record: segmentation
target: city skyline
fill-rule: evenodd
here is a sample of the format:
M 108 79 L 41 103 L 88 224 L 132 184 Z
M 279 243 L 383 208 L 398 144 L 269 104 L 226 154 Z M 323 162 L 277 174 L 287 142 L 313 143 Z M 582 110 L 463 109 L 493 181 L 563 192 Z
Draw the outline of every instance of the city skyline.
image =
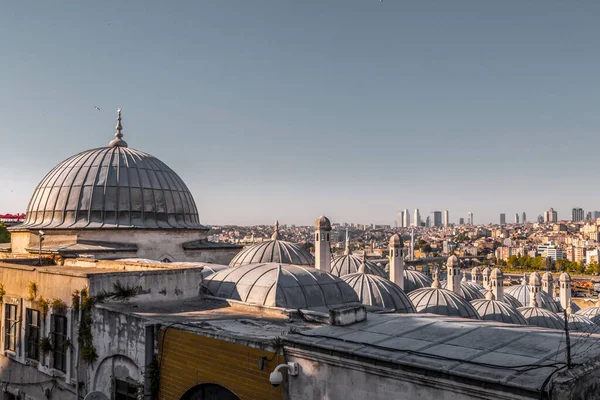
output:
M 23 212 L 43 173 L 71 155 L 93 147 L 105 146 L 112 139 L 115 109 L 122 107 L 125 138 L 132 147 L 165 160 L 188 184 L 204 224 L 267 224 L 276 219 L 296 224 L 310 224 L 321 213 L 335 220 L 391 224 L 400 204 L 418 204 L 421 210 L 449 209 L 453 224 L 473 211 L 476 224 L 497 221 L 499 212 L 528 212 L 532 221 L 552 205 L 565 220 L 575 205 L 589 211 L 600 207 L 569 200 L 556 187 L 586 187 L 586 198 L 599 198 L 600 189 L 588 183 L 595 181 L 595 149 L 600 143 L 597 92 L 591 85 L 600 66 L 600 55 L 590 49 L 597 48 L 599 3 L 545 5 L 541 15 L 537 3 L 457 1 L 451 5 L 425 1 L 412 4 L 356 0 L 347 1 L 287 3 L 234 1 L 226 2 L 179 2 L 177 8 L 160 2 L 73 4 L 66 10 L 47 3 L 14 3 L 6 6 L 0 16 L 0 34 L 11 39 L 2 43 L 3 54 L 10 54 L 11 62 L 0 65 L 0 137 L 5 149 L 0 177 L 0 211 L 6 213 Z M 582 146 L 565 154 L 561 145 L 566 134 Z M 508 188 L 489 193 L 489 185 Z M 385 196 L 371 194 L 385 186 Z

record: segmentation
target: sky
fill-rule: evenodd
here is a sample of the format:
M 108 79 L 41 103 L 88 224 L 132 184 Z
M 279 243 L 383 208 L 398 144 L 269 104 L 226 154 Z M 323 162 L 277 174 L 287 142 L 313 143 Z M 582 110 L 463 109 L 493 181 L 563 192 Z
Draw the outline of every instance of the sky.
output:
M 551 206 L 566 220 L 574 206 L 600 211 L 599 161 L 600 95 L 600 1 L 518 0 L 488 1 L 313 0 L 77 1 L 39 1 L 5 2 L 0 13 L 0 213 L 24 212 L 36 185 L 57 163 L 80 151 L 107 145 L 113 136 L 117 107 L 123 108 L 123 132 L 129 146 L 156 156 L 180 175 L 194 195 L 202 223 L 243 225 L 281 223 L 309 225 L 322 213 L 335 222 L 392 224 L 399 210 L 419 208 L 423 216 L 432 211 L 448 209 L 452 223 L 473 211 L 475 223 L 498 222 L 501 211 L 510 219 L 525 211 L 531 220 Z

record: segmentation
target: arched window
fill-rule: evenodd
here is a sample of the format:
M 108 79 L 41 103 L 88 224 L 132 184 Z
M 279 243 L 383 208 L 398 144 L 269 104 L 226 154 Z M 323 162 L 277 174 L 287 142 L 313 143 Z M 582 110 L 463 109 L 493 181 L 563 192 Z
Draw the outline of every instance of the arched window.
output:
M 319 233 L 316 233 L 316 241 L 319 241 Z
M 206 384 L 201 384 L 193 387 L 186 392 L 179 400 L 242 400 L 232 392 L 226 388 L 222 386 L 215 384 L 208 383 Z

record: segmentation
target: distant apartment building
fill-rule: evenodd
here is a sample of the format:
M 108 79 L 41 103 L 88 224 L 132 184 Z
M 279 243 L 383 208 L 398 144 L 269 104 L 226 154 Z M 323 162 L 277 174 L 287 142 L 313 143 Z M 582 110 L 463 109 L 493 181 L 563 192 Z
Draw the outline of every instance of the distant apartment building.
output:
M 557 212 L 551 208 L 549 210 L 544 213 L 544 222 L 547 223 L 556 223 L 558 220 L 557 216 Z
M 550 258 L 554 261 L 564 259 L 562 249 L 559 248 L 551 242 L 550 243 L 538 245 L 536 255 L 541 256 L 545 258 Z
M 517 247 L 501 246 L 503 247 L 498 247 L 495 252 L 495 257 L 502 260 L 507 261 L 509 257 L 514 255 L 515 256 L 519 257 L 525 255 L 526 251 L 525 247 Z
M 570 246 L 566 248 L 566 257 L 568 261 L 574 261 L 580 263 L 586 260 L 586 247 Z
M 524 211 L 522 214 L 522 221 L 521 221 L 523 224 L 526 223 L 526 214 Z
M 472 212 L 469 212 L 468 215 L 468 225 L 473 226 L 474 224 L 474 217 Z
M 581 208 L 573 208 L 572 211 L 572 221 L 583 221 L 584 219 L 584 210 Z
M 415 208 L 414 213 L 413 226 L 420 227 L 421 225 L 421 216 L 419 210 L 420 209 Z
M 464 218 L 459 218 L 459 225 L 464 225 Z
M 515 213 L 515 224 L 519 224 L 519 214 L 517 213 Z
M 500 216 L 500 225 L 505 225 L 506 223 L 506 215 L 503 213 L 501 213 Z
M 442 221 L 442 212 L 440 211 L 434 211 L 432 212 L 433 216 L 433 226 L 436 227 L 441 227 L 443 222 Z
M 444 211 L 443 219 L 443 223 L 444 227 L 448 227 L 449 225 L 449 211 L 447 210 Z
M 425 222 L 425 226 L 427 227 L 431 227 L 432 225 L 432 221 L 430 216 L 427 216 Z
M 448 255 L 452 253 L 456 248 L 456 243 L 450 240 L 444 240 L 443 242 L 442 251 L 443 255 Z
M 565 224 L 556 224 L 554 225 L 553 226 L 553 231 L 558 232 L 565 232 L 569 230 Z
M 591 249 L 586 252 L 586 264 L 589 265 L 593 263 L 596 263 L 596 265 L 599 261 L 599 250 L 597 249 Z
M 593 217 L 591 216 L 593 215 L 591 211 L 589 211 L 586 214 L 586 216 L 585 220 L 587 221 L 592 220 Z
M 410 214 L 408 209 L 404 209 L 402 212 L 402 222 L 401 226 L 404 228 L 406 228 L 410 227 Z

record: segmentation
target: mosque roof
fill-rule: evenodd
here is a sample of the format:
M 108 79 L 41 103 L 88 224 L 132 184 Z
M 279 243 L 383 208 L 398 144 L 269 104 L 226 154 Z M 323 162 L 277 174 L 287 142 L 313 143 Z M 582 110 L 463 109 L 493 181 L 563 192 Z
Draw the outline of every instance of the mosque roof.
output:
M 334 257 L 332 261 L 330 273 L 340 277 L 358 272 L 363 261 L 362 257 L 352 254 L 345 254 L 343 255 Z M 368 260 L 365 260 L 365 273 L 377 275 L 385 278 L 387 275 L 384 269 L 380 267 Z
M 521 307 L 517 309 L 523 316 L 529 325 L 555 329 L 564 329 L 564 323 L 560 317 L 553 312 L 543 308 L 537 307 Z
M 576 311 L 575 315 L 580 315 L 586 317 L 596 324 L 600 326 L 600 306 L 596 305 L 596 306 L 585 308 L 578 311 Z
M 433 281 L 429 276 L 421 272 L 413 270 L 404 269 L 404 292 L 409 293 L 415 290 L 422 288 L 429 287 L 432 285 Z
M 386 310 L 392 310 L 399 313 L 415 313 L 416 311 L 412 303 L 408 297 L 399 286 L 385 278 L 367 273 L 358 272 L 353 274 L 345 275 L 341 279 L 350 285 L 357 294 L 361 302 L 366 305 Z
M 523 305 L 528 306 L 530 303 L 530 285 L 520 284 L 522 285 L 515 285 L 510 287 L 505 290 L 505 295 L 507 294 L 513 297 L 519 301 Z M 559 312 L 560 308 L 554 300 L 552 296 L 548 295 L 546 292 L 540 291 L 542 304 L 541 305 L 542 307 L 555 313 Z
M 527 322 L 519 311 L 505 303 L 500 301 L 484 299 L 471 300 L 471 304 L 477 312 L 481 320 L 488 320 L 512 324 L 527 325 Z
M 461 281 L 459 293 L 466 301 L 470 301 L 478 299 L 483 299 L 484 297 L 480 290 L 476 288 L 467 281 Z M 440 287 L 446 290 L 448 284 L 447 280 L 442 280 L 444 281 L 440 281 Z
M 449 290 L 436 287 L 418 289 L 409 293 L 408 296 L 418 313 L 429 313 L 442 315 L 455 316 L 464 318 L 479 319 L 479 315 L 470 303 L 459 295 Z
M 568 317 L 568 322 L 569 330 L 574 331 L 588 333 L 593 333 L 595 334 L 600 333 L 600 327 L 596 324 L 590 319 L 582 315 L 578 314 L 569 314 Z M 564 315 L 562 319 L 564 322 Z

